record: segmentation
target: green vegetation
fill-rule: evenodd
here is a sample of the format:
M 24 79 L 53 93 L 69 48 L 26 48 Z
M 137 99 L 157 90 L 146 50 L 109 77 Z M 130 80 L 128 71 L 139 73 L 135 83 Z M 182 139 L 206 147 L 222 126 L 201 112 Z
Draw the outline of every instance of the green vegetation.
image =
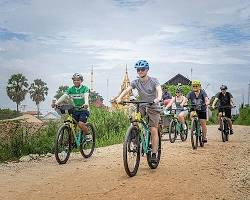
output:
M 187 96 L 187 95 L 191 90 L 191 86 L 189 85 L 177 85 L 179 86 L 173 85 L 162 85 L 163 90 L 167 90 L 172 96 L 175 96 L 176 93 L 175 92 L 177 87 L 181 88 L 182 90 L 183 95 L 186 96 Z
M 45 100 L 45 96 L 49 95 L 48 94 L 48 89 L 47 84 L 40 79 L 36 79 L 35 78 L 34 83 L 32 83 L 29 89 L 30 96 L 32 100 L 36 103 L 38 116 L 39 119 L 39 115 L 40 111 L 39 108 L 40 102 L 44 101 Z
M 240 112 L 238 117 L 235 121 L 234 124 L 243 125 L 250 125 L 250 106 L 247 105 L 247 106 L 240 108 Z
M 9 133 L 10 137 L 7 141 L 0 141 L 0 161 L 13 160 L 17 159 L 24 155 L 33 154 L 44 154 L 49 152 L 54 154 L 54 142 L 55 136 L 59 126 L 62 124 L 57 121 L 51 121 L 36 133 L 34 135 L 30 135 L 29 130 L 23 128 L 19 128 L 15 130 L 13 130 Z M 123 141 L 126 131 L 129 125 L 129 121 L 124 112 L 120 111 L 116 111 L 110 112 L 105 109 L 97 108 L 93 107 L 91 110 L 91 116 L 88 120 L 93 123 L 96 129 L 97 137 L 97 147 L 106 146 L 119 143 Z
M 10 99 L 14 102 L 16 103 L 17 112 L 19 111 L 19 107 L 20 103 L 24 100 L 26 95 L 28 92 L 28 87 L 29 85 L 27 81 L 27 78 L 21 74 L 13 74 L 8 81 L 8 84 L 6 88 L 7 94 Z
M 91 107 L 91 116 L 89 120 L 89 121 L 93 123 L 96 129 L 97 137 L 97 147 L 106 146 L 119 143 L 123 142 L 124 136 L 129 125 L 129 120 L 125 113 L 121 111 L 116 111 L 110 112 L 105 109 L 101 108 L 97 108 L 93 107 L 92 109 Z
M 14 110 L 14 111 L 10 109 L 1 109 L 0 107 L 0 120 L 9 119 L 10 119 L 20 116 L 20 112 L 18 112 Z

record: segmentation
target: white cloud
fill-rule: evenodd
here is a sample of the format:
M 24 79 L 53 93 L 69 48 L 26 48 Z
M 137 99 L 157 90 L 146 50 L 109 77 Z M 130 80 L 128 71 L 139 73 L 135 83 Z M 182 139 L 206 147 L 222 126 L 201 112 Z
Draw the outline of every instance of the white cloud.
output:
M 59 85 L 71 84 L 71 77 L 74 72 L 82 72 L 86 78 L 86 83 L 90 86 L 90 69 L 93 64 L 95 71 L 95 89 L 104 96 L 115 96 L 118 92 L 126 64 L 128 64 L 131 80 L 137 76 L 133 69 L 133 64 L 138 59 L 147 59 L 153 67 L 150 71 L 152 75 L 158 77 L 162 83 L 178 72 L 188 76 L 191 66 L 197 74 L 196 78 L 201 78 L 205 84 L 210 83 L 211 94 L 215 91 L 211 87 L 218 86 L 221 82 L 220 78 L 229 83 L 233 89 L 248 84 L 249 78 L 245 75 L 250 71 L 248 67 L 250 63 L 250 43 L 249 39 L 233 42 L 222 42 L 218 36 L 214 34 L 214 28 L 229 25 L 238 28 L 235 37 L 240 33 L 249 36 L 249 4 L 245 1 L 238 0 L 208 1 L 167 1 L 163 0 L 147 1 L 139 1 L 135 4 L 131 1 L 101 1 L 97 0 L 89 1 L 76 0 L 72 2 L 64 0 L 48 1 L 32 0 L 28 1 L 10 1 L 4 4 L 0 4 L 0 27 L 5 28 L 10 32 L 21 33 L 28 36 L 27 41 L 13 40 L 6 40 L 0 32 L 0 95 L 5 97 L 1 102 L 0 106 L 6 105 L 13 107 L 5 93 L 6 81 L 12 73 L 22 72 L 31 80 L 41 76 L 47 83 L 50 89 L 48 100 L 43 104 L 43 108 L 48 108 L 49 102 Z M 237 70 L 237 76 L 241 81 L 240 85 L 235 78 L 235 70 L 239 67 L 245 70 Z M 109 78 L 110 87 L 108 93 L 106 83 Z M 224 75 L 228 68 L 234 69 Z M 218 73 L 223 74 L 222 78 Z

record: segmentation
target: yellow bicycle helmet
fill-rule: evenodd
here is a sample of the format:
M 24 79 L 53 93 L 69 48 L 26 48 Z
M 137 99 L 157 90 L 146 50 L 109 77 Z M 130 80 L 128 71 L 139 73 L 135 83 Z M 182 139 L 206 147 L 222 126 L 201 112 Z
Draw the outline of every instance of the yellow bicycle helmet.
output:
M 197 85 L 201 86 L 201 82 L 198 80 L 193 80 L 191 84 L 193 87 L 193 85 Z

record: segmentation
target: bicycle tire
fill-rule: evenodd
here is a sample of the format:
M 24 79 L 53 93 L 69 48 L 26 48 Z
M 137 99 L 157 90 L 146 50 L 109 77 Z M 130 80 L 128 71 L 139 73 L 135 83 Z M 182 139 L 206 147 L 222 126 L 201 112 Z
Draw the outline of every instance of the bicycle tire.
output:
M 82 141 L 81 140 L 80 148 L 79 146 L 81 155 L 85 158 L 87 158 L 91 157 L 93 153 L 95 148 L 96 136 L 96 132 L 94 127 L 93 124 L 92 124 L 88 122 L 87 124 L 86 122 L 86 126 L 88 127 L 89 134 L 92 139 L 90 140 L 92 141 L 86 141 L 88 140 Z M 86 147 L 87 147 L 88 151 L 83 148 Z M 89 148 L 88 149 L 87 145 L 90 144 Z M 82 138 L 84 138 L 83 135 Z M 83 134 L 82 132 L 81 134 Z M 93 143 L 90 143 L 91 142 Z
M 193 149 L 197 149 L 198 145 L 198 141 L 197 126 L 197 120 L 192 120 L 191 125 L 191 141 L 192 147 Z
M 64 164 L 68 161 L 71 151 L 71 143 L 72 145 L 71 136 L 71 130 L 69 126 L 65 125 L 63 125 L 58 129 L 55 140 L 55 157 L 58 163 L 60 164 Z M 64 142 L 63 141 L 64 133 L 66 133 L 66 137 L 67 137 L 64 144 L 67 145 L 68 145 L 68 149 L 66 149 L 67 151 L 65 156 L 65 152 L 60 152 L 59 147 L 60 143 Z M 64 153 L 65 158 L 63 160 L 61 157 L 62 154 L 62 157 Z
M 186 121 L 185 120 L 186 130 L 182 130 L 180 133 L 180 137 L 183 142 L 187 140 L 188 132 L 188 125 Z
M 229 130 L 229 126 L 227 121 L 224 117 L 223 119 L 222 126 L 221 134 L 222 132 L 222 141 L 224 142 L 228 141 Z
M 202 132 L 200 132 L 199 141 L 200 147 L 204 147 L 203 137 Z
M 135 176 L 138 170 L 140 162 L 140 136 L 138 131 L 140 131 L 134 126 L 130 126 L 127 131 L 123 145 L 123 159 L 124 167 L 125 171 L 129 177 L 131 177 Z M 129 160 L 129 157 L 128 152 L 134 154 L 135 160 L 134 166 L 130 169 L 128 158 Z M 135 145 L 133 146 L 132 147 L 135 149 L 131 149 L 131 146 L 131 145 Z
M 169 141 L 172 143 L 174 143 L 177 137 L 176 126 L 176 121 L 172 119 L 169 126 Z
M 158 166 L 160 162 L 161 154 L 161 139 L 159 129 L 158 132 L 158 139 L 159 137 L 158 148 L 157 157 L 158 161 L 157 163 L 153 163 L 151 162 L 152 148 L 151 151 L 148 151 L 147 156 L 147 160 L 148 164 L 151 169 L 156 169 Z M 150 134 L 149 136 L 149 146 L 151 147 L 152 145 L 150 141 L 151 141 L 150 138 Z

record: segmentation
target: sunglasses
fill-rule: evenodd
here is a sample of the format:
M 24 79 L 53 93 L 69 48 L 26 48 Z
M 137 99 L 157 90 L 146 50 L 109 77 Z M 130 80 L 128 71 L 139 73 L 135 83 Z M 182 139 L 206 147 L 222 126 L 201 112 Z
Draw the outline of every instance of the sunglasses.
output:
M 200 86 L 196 85 L 191 86 L 194 88 L 198 88 Z
M 146 69 L 147 68 L 137 68 L 137 72 L 142 71 L 144 72 Z

